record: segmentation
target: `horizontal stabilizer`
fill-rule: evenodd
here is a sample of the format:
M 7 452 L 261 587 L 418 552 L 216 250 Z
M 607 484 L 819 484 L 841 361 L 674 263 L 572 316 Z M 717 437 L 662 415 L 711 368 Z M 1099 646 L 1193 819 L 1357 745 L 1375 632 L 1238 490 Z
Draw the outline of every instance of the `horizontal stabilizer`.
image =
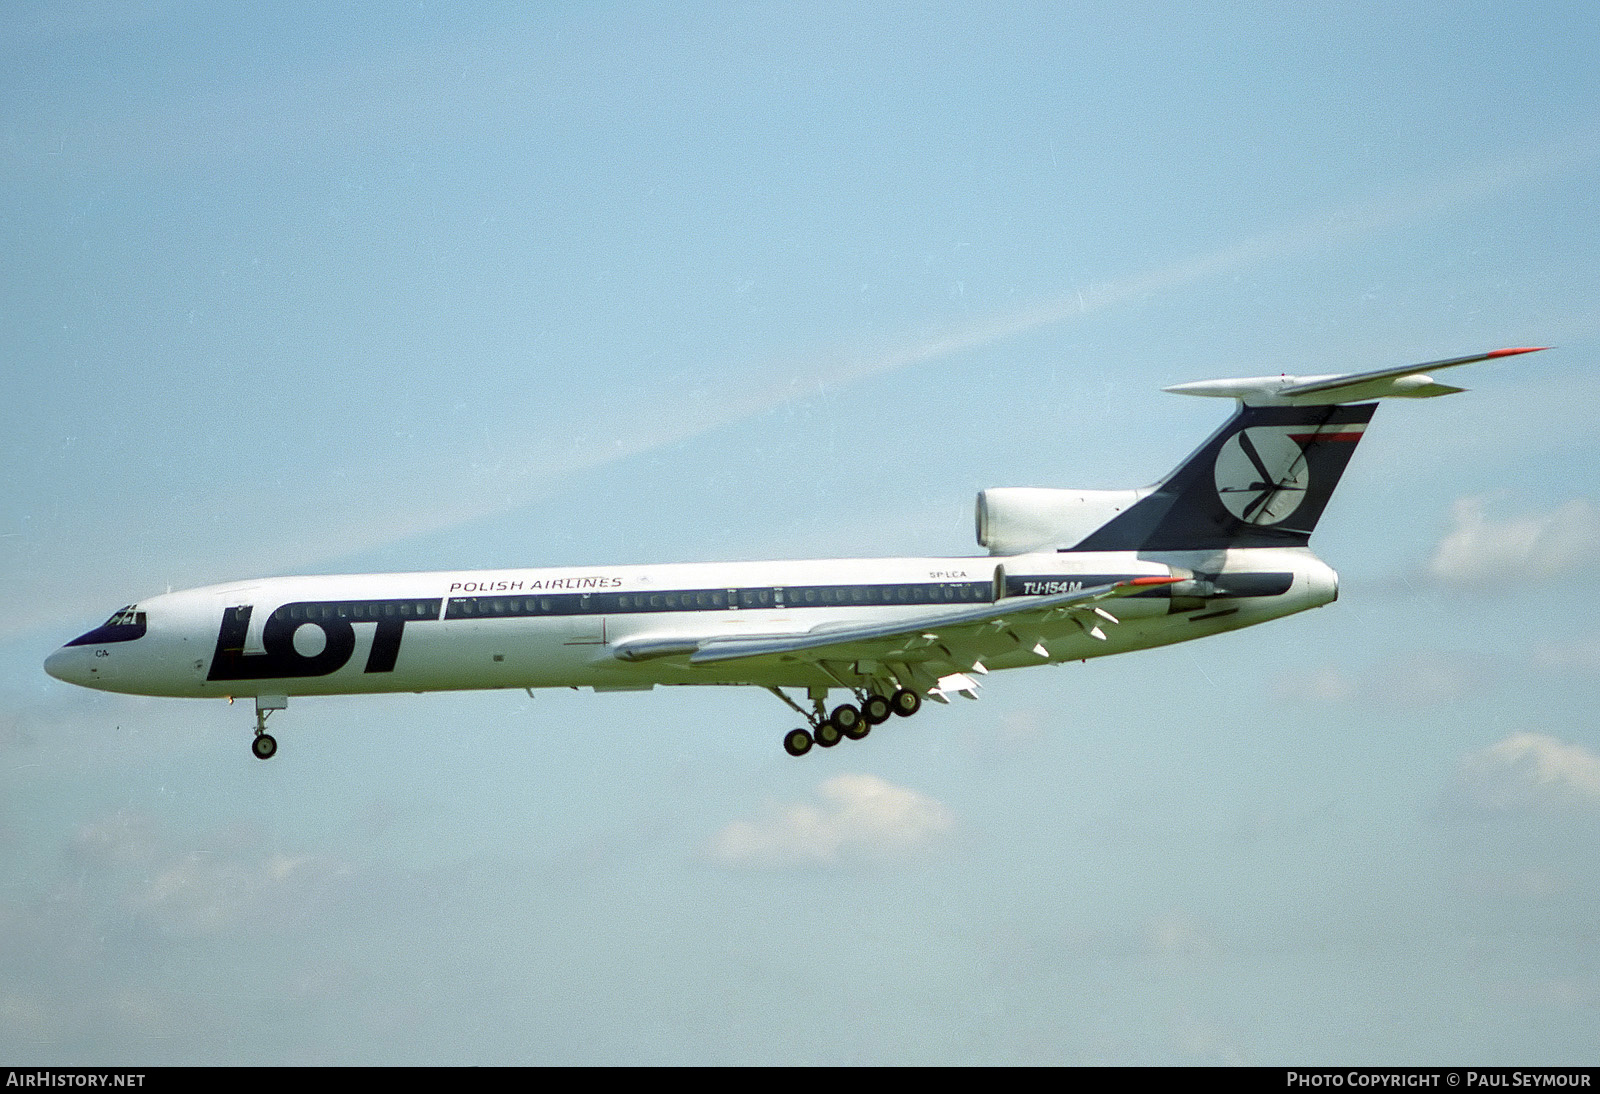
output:
M 1408 366 L 1344 374 L 1240 378 L 1191 382 L 1165 388 L 1169 393 L 1235 398 L 1254 406 L 1281 406 L 1328 405 L 1386 398 L 1427 398 L 1460 392 L 1465 389 L 1438 383 L 1429 373 L 1455 366 L 1538 351 L 1549 347 L 1519 347 Z

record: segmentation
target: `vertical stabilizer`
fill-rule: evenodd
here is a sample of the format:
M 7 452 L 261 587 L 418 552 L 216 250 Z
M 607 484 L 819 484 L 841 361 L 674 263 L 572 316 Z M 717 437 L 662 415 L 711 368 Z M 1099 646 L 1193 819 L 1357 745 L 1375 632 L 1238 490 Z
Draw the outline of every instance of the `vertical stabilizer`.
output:
M 1375 402 L 1357 405 L 1287 406 L 1245 406 L 1146 497 L 1075 545 L 1072 550 L 1188 550 L 1305 545 L 1376 409 Z
M 1146 496 L 1081 540 L 1069 550 L 1191 550 L 1305 545 L 1376 409 L 1376 398 L 1432 398 L 1464 390 L 1436 382 L 1427 372 L 1532 352 L 1545 347 L 1519 347 L 1416 365 L 1354 373 L 1304 377 L 1288 375 L 1194 382 L 1166 389 L 1173 393 L 1236 398 L 1240 403 L 1237 414 Z

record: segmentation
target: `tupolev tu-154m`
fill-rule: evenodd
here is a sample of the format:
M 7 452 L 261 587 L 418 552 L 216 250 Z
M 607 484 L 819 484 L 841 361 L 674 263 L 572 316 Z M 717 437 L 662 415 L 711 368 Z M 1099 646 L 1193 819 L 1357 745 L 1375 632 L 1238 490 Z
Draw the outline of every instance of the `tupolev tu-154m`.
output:
M 1464 390 L 1434 381 L 1432 371 L 1546 348 L 1525 347 L 1367 372 L 1200 381 L 1167 388 L 1172 393 L 1237 399 L 1236 413 L 1186 460 L 1153 486 L 1129 490 L 989 489 L 977 495 L 977 539 L 987 556 L 748 562 L 264 578 L 152 596 L 125 607 L 49 656 L 44 668 L 58 679 L 96 689 L 156 696 L 255 699 L 254 756 L 270 759 L 278 747 L 265 722 L 293 696 L 495 688 L 586 687 L 596 690 L 646 690 L 658 685 L 745 685 L 766 688 L 808 723 L 783 737 L 792 756 L 861 737 L 893 716 L 914 716 L 927 698 L 976 697 L 977 678 L 993 671 L 1078 660 L 1207 637 L 1321 606 L 1337 597 L 1337 574 L 1309 550 L 1308 541 L 1381 398 L 1430 398 Z M 828 709 L 834 691 L 850 700 Z M 785 690 L 803 693 L 808 709 Z

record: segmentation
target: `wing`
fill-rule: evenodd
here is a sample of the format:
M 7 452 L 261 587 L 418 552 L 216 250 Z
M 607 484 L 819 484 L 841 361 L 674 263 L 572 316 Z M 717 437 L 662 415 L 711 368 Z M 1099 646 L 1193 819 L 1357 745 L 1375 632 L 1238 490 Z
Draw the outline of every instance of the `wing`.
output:
M 1092 637 L 1105 640 L 1100 622 L 1118 622 L 1100 603 L 1185 580 L 1177 577 L 1150 576 L 1054 595 L 1009 598 L 990 604 L 926 612 L 881 623 L 829 624 L 803 632 L 742 636 L 643 638 L 621 643 L 613 649 L 613 656 L 629 662 L 686 654 L 691 667 L 765 658 L 782 662 L 808 661 L 847 687 L 864 677 L 880 677 L 920 691 L 936 690 L 941 679 L 971 671 L 985 673 L 983 659 L 1030 648 L 1043 662 L 1050 658 L 1043 644 L 1043 632 L 1071 617 Z

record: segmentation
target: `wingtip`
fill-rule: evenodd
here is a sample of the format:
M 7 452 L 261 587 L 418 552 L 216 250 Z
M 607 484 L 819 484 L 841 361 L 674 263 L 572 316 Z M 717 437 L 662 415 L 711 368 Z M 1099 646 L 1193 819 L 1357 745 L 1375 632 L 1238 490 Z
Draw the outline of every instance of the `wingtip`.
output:
M 1492 351 L 1485 356 L 1489 358 L 1498 358 L 1543 351 L 1552 348 L 1548 346 L 1536 346 L 1532 347 L 1520 347 L 1506 348 Z

